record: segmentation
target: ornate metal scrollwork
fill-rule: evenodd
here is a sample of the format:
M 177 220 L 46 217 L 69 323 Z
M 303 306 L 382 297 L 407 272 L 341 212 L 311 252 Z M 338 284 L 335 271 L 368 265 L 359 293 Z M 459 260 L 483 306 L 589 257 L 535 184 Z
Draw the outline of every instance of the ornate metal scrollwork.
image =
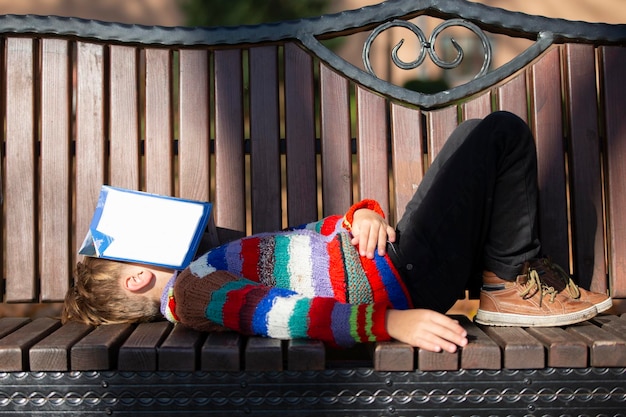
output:
M 391 59 L 398 68 L 406 70 L 414 69 L 420 66 L 428 53 L 433 63 L 444 69 L 452 69 L 458 67 L 463 60 L 464 56 L 463 50 L 456 40 L 452 37 L 450 40 L 457 53 L 456 57 L 451 61 L 445 61 L 439 57 L 435 48 L 437 37 L 446 29 L 453 26 L 458 26 L 466 28 L 473 32 L 481 41 L 484 53 L 483 65 L 480 70 L 474 78 L 478 78 L 486 73 L 490 67 L 492 56 L 491 44 L 485 33 L 476 25 L 468 21 L 461 19 L 453 19 L 442 22 L 434 29 L 429 39 L 427 39 L 425 34 L 418 26 L 411 22 L 402 20 L 395 20 L 381 24 L 369 35 L 364 45 L 362 53 L 362 59 L 366 70 L 371 74 L 376 76 L 371 64 L 369 56 L 371 47 L 377 36 L 388 29 L 395 27 L 402 27 L 407 29 L 417 36 L 419 43 L 419 51 L 416 59 L 409 62 L 404 61 L 398 56 L 398 52 L 405 42 L 402 38 L 393 48 L 391 54 Z

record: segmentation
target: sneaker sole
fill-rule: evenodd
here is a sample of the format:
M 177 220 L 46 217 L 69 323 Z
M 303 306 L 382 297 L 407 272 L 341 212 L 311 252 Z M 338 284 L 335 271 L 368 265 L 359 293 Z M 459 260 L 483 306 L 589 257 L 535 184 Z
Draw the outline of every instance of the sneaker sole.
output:
M 572 313 L 565 314 L 538 316 L 494 312 L 486 311 L 479 309 L 474 319 L 476 323 L 484 325 L 493 326 L 524 327 L 548 327 L 569 325 L 581 322 L 595 317 L 598 313 L 597 307 L 592 305 L 586 309 Z
M 613 304 L 612 299 L 612 298 L 608 297 L 605 301 L 595 304 L 596 309 L 598 313 L 601 313 L 606 311 L 611 308 Z

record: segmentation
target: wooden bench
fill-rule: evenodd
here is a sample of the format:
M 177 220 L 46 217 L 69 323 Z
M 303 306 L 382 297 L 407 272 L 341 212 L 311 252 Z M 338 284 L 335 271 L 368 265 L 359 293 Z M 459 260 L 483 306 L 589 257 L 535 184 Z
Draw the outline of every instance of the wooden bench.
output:
M 0 15 L 2 146 L 2 291 L 5 309 L 16 303 L 59 305 L 70 283 L 77 250 L 89 224 L 101 184 L 106 184 L 214 202 L 219 241 L 302 223 L 345 210 L 360 197 L 377 198 L 394 222 L 448 135 L 464 119 L 480 117 L 498 109 L 510 110 L 528 121 L 536 137 L 539 157 L 541 236 L 546 252 L 571 271 L 582 287 L 611 292 L 618 308 L 582 325 L 547 329 L 483 328 L 462 317 L 472 342 L 457 354 L 426 352 L 393 342 L 329 351 L 319 342 L 245 338 L 231 333 L 203 334 L 162 322 L 91 327 L 74 323 L 62 326 L 56 317 L 0 317 L 0 414 L 41 414 L 170 415 L 175 412 L 327 415 L 560 414 L 564 408 L 585 414 L 620 415 L 626 407 L 626 319 L 620 299 L 626 298 L 626 100 L 626 26 L 575 22 L 512 13 L 458 0 L 423 0 L 418 11 L 414 2 L 401 0 L 336 15 L 270 25 L 199 29 L 134 26 L 54 17 Z M 527 50 L 510 62 L 467 83 L 436 94 L 423 94 L 386 82 L 333 54 L 322 40 L 382 31 L 380 25 L 408 21 L 422 15 L 470 22 L 483 32 L 533 40 Z

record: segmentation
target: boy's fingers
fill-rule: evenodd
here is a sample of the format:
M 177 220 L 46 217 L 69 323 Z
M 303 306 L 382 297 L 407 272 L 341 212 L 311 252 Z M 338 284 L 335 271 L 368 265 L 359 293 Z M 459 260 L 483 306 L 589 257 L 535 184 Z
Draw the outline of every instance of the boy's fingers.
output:
M 385 226 L 386 227 L 381 227 L 378 234 L 378 240 L 377 242 L 378 252 L 380 256 L 384 256 L 386 249 L 387 239 L 388 235 L 387 231 L 387 227 Z
M 371 259 L 373 256 L 378 244 L 378 233 L 376 230 L 376 224 L 371 223 L 366 226 L 360 228 L 357 236 L 359 252 L 361 256 L 366 256 Z
M 396 237 L 395 229 L 385 223 L 373 222 L 366 225 L 361 225 L 361 227 L 353 230 L 353 237 L 351 241 L 353 245 L 358 246 L 358 249 L 361 256 L 366 256 L 371 259 L 372 259 L 376 250 L 380 256 L 384 256 L 386 252 L 386 247 L 387 241 L 394 242 Z
M 378 246 L 380 229 L 376 230 L 376 224 L 372 223 L 369 230 L 367 243 L 366 254 L 369 259 L 373 258 L 375 252 Z
M 439 339 L 438 344 L 445 350 L 449 352 L 455 352 L 457 346 L 464 347 L 467 343 L 467 331 L 455 320 L 443 314 L 437 314 L 432 317 L 433 322 L 436 326 L 434 336 Z
M 361 227 L 358 234 L 355 238 L 356 242 L 352 242 L 358 246 L 358 251 L 361 256 L 368 256 L 368 251 L 372 251 L 369 249 L 371 237 L 370 228 L 368 227 Z
M 462 347 L 467 344 L 467 339 L 458 335 L 457 333 L 446 331 L 443 332 L 438 334 L 431 335 L 435 336 L 428 342 L 435 346 L 439 347 L 441 351 L 442 350 L 452 353 L 456 352 L 458 346 Z

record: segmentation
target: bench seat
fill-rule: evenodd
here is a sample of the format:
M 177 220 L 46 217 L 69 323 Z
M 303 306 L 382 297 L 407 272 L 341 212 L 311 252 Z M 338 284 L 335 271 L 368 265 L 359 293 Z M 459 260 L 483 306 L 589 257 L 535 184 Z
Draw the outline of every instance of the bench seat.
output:
M 204 334 L 161 322 L 143 324 L 101 326 L 96 329 L 77 324 L 59 325 L 58 321 L 42 318 L 33 320 L 4 318 L 0 322 L 0 410 L 31 415 L 59 415 L 63 413 L 118 415 L 193 413 L 202 410 L 202 415 L 292 413 L 324 416 L 344 413 L 375 416 L 414 415 L 434 416 L 446 413 L 468 417 L 486 411 L 493 415 L 521 415 L 526 414 L 559 415 L 565 409 L 588 415 L 621 415 L 626 405 L 626 391 L 623 384 L 626 376 L 626 316 L 603 315 L 583 324 L 564 328 L 480 328 L 462 316 L 458 317 L 467 329 L 471 340 L 468 346 L 455 354 L 426 352 L 397 342 L 384 342 L 341 350 L 327 350 L 320 342 L 296 340 L 286 342 L 263 338 L 246 338 L 231 332 Z
M 559 368 L 626 367 L 626 315 L 601 315 L 585 323 L 563 327 L 534 328 L 490 327 L 476 325 L 464 316 L 455 316 L 467 330 L 470 344 L 456 353 L 433 353 L 393 341 L 362 345 L 347 349 L 327 349 L 321 342 L 305 340 L 283 341 L 258 337 L 246 337 L 232 332 L 202 333 L 163 321 L 136 325 L 109 325 L 96 327 L 75 323 L 61 326 L 59 321 L 51 318 L 0 318 L 0 372 L 101 371 L 111 370 L 144 372 L 165 371 L 220 371 L 224 372 L 257 371 L 265 372 L 322 370 L 356 367 L 372 368 L 378 371 L 448 371 L 482 369 L 498 370 Z

